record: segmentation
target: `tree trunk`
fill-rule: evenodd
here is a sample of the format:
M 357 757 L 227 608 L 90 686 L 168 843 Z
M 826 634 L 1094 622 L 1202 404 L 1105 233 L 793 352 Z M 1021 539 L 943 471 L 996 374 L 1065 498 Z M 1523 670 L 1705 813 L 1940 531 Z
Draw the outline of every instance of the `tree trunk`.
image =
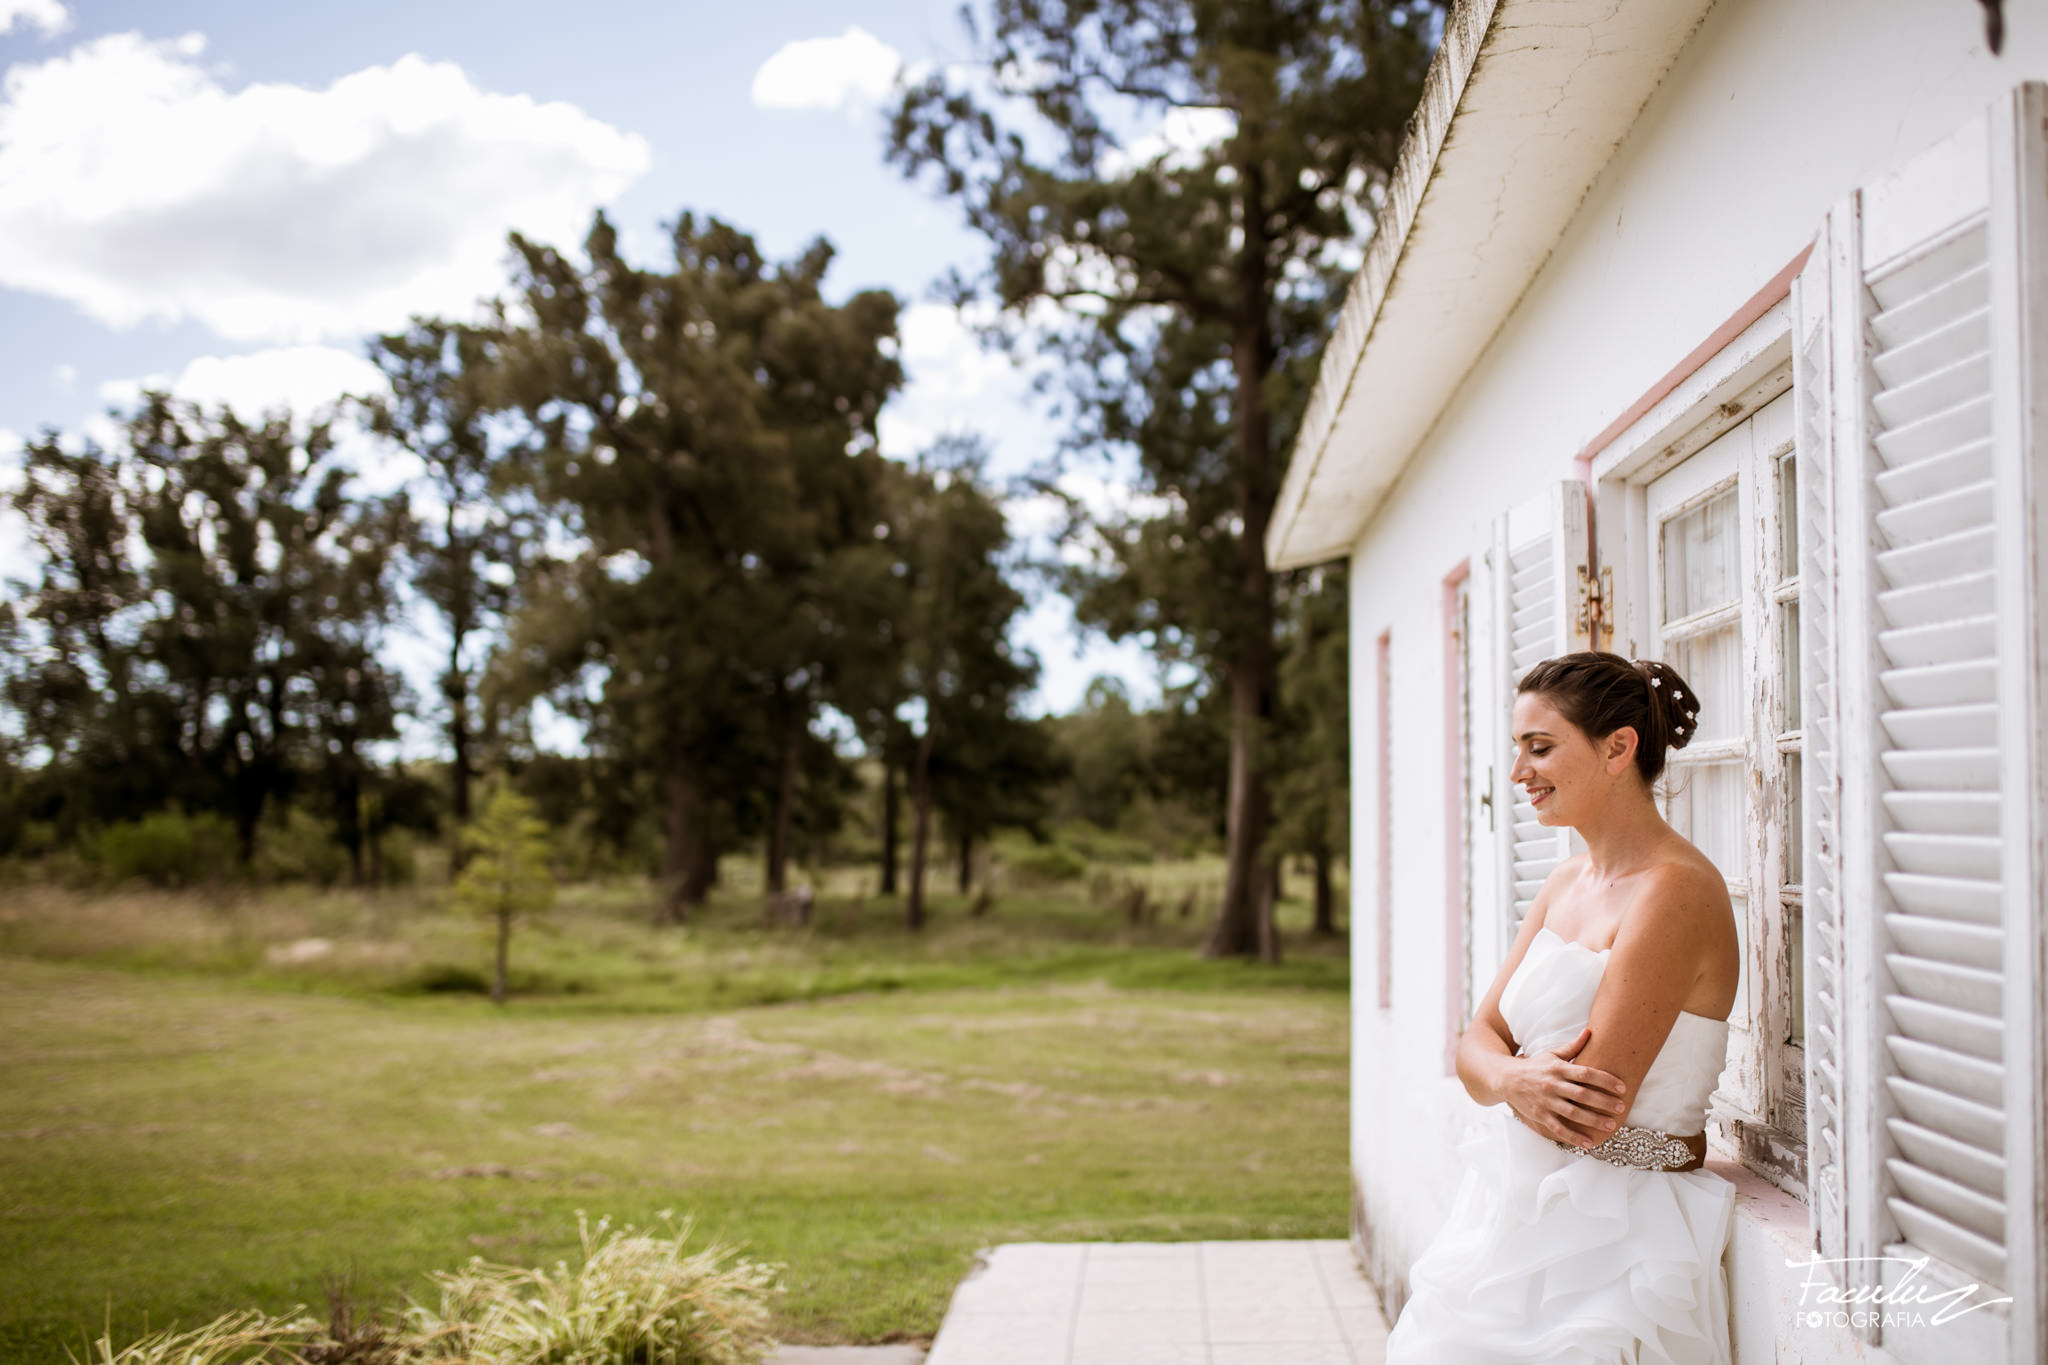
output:
M 1327 844 L 1319 844 L 1314 855 L 1314 932 L 1319 936 L 1334 936 L 1336 932 L 1333 879 L 1333 855 Z
M 497 928 L 495 970 L 492 992 L 493 1002 L 501 1005 L 505 1003 L 507 995 L 508 957 L 511 915 L 501 911 L 497 916 Z
M 451 783 L 451 811 L 455 828 L 455 837 L 451 854 L 451 872 L 459 873 L 469 860 L 470 850 L 460 834 L 469 824 L 471 813 L 472 765 L 468 689 L 467 680 L 459 671 L 459 643 L 451 652 L 448 673 L 443 682 L 443 689 L 450 705 L 449 737 L 451 749 L 450 779 Z
M 919 739 L 912 775 L 913 831 L 909 875 L 909 891 L 906 900 L 906 925 L 913 930 L 921 930 L 925 921 L 923 891 L 929 832 L 930 798 L 929 764 L 933 745 L 933 736 L 928 707 L 925 732 Z
M 1273 585 L 1263 552 L 1276 491 L 1264 384 L 1273 360 L 1270 327 L 1263 166 L 1252 147 L 1238 169 L 1242 188 L 1244 238 L 1237 262 L 1236 322 L 1232 343 L 1238 482 L 1242 522 L 1237 541 L 1237 609 L 1228 675 L 1233 700 L 1226 832 L 1227 872 L 1221 906 L 1202 953 L 1207 957 L 1256 955 L 1263 961 L 1277 961 L 1279 942 L 1271 924 L 1271 885 L 1262 861 L 1270 817 L 1264 750 L 1265 732 L 1272 713 L 1275 673 Z
M 786 726 L 778 780 L 776 804 L 769 835 L 766 863 L 766 892 L 771 895 L 781 894 L 786 888 L 786 872 L 799 761 L 799 732 L 793 722 Z
M 1271 866 L 1272 880 L 1271 891 L 1272 899 L 1276 905 L 1286 897 L 1286 859 L 1284 854 L 1273 858 Z
M 881 868 L 879 894 L 894 895 L 898 890 L 899 799 L 896 768 L 885 756 L 883 771 L 883 809 L 881 827 Z
M 665 838 L 663 867 L 664 897 L 656 917 L 656 925 L 687 923 L 690 911 L 701 901 L 710 881 L 708 865 L 716 866 L 710 851 L 704 797 L 693 760 L 679 748 L 673 753 L 663 781 Z
M 959 837 L 957 847 L 958 859 L 957 885 L 959 894 L 964 897 L 970 892 L 972 883 L 972 864 L 973 840 L 971 835 L 963 834 Z

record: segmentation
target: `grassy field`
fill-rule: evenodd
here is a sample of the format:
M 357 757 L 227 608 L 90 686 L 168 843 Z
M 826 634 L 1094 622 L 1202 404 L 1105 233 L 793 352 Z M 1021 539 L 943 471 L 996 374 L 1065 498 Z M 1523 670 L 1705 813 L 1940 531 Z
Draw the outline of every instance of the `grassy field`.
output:
M 827 897 L 811 930 L 767 929 L 742 885 L 681 931 L 645 926 L 646 886 L 574 887 L 549 919 L 514 938 L 514 1001 L 501 1010 L 474 993 L 489 953 L 483 928 L 440 912 L 435 894 L 98 895 L 10 887 L 0 906 L 0 1362 L 60 1360 L 111 1317 L 115 1339 L 239 1307 L 316 1303 L 335 1276 L 382 1305 L 469 1256 L 537 1265 L 574 1251 L 577 1211 L 648 1225 L 665 1210 L 696 1219 L 697 1234 L 786 1266 L 778 1329 L 787 1341 L 858 1342 L 929 1338 L 976 1248 L 1005 1241 L 1343 1236 L 1345 1220 L 1347 966 L 1342 942 L 1311 942 L 1298 904 L 1283 907 L 1289 963 L 1277 969 L 1196 960 L 1201 916 L 1136 927 L 1077 898 L 1008 896 L 980 920 L 944 896 L 925 935 L 907 935 L 891 900 Z

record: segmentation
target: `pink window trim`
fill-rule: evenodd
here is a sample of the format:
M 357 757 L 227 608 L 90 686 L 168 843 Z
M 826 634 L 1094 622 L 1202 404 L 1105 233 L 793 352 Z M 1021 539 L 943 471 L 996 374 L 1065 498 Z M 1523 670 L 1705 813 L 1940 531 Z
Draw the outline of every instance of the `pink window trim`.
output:
M 1456 1050 L 1466 1022 L 1463 1016 L 1465 964 L 1468 953 L 1465 872 L 1468 841 L 1459 836 L 1464 827 L 1463 790 L 1464 769 L 1468 759 L 1461 740 L 1464 721 L 1458 639 L 1460 590 L 1470 574 L 1470 558 L 1456 565 L 1442 580 L 1444 761 L 1445 929 L 1445 986 L 1446 1016 L 1445 1075 L 1456 1074 Z
M 1382 630 L 1376 641 L 1377 715 L 1377 771 L 1376 775 L 1377 833 L 1377 898 L 1378 1006 L 1383 1010 L 1391 1008 L 1392 858 L 1391 800 L 1392 774 L 1391 754 L 1390 653 L 1390 631 Z

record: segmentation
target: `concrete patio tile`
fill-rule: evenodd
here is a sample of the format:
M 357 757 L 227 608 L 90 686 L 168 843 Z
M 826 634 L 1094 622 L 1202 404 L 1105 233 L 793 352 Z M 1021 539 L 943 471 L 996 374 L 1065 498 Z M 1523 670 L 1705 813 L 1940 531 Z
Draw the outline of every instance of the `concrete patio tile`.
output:
M 1083 1313 L 1076 1319 L 1073 1339 L 1076 1350 L 1085 1345 L 1091 1350 L 1112 1345 L 1139 1345 L 1147 1343 L 1201 1345 L 1206 1339 L 1202 1315 L 1191 1307 L 1187 1310 L 1102 1313 Z
M 1350 1350 L 1340 1343 L 1236 1344 L 1218 1343 L 1210 1346 L 1210 1365 L 1355 1365 Z
M 992 1249 L 959 1288 L 926 1365 L 1383 1365 L 1386 1331 L 1373 1290 L 1362 1277 L 1346 1242 L 1015 1244 Z
M 1259 1307 L 1263 1306 L 1328 1307 L 1333 1300 L 1319 1277 L 1311 1268 L 1303 1277 L 1285 1279 L 1247 1276 L 1205 1275 L 1203 1282 L 1203 1298 L 1210 1306 Z
M 1058 1365 L 1066 1359 L 1071 1319 L 1065 1314 L 971 1314 L 955 1318 L 949 1314 L 936 1338 L 925 1365 Z
M 1198 1244 L 1185 1242 L 1161 1243 L 1145 1242 L 1086 1243 L 1087 1257 L 1091 1265 L 1114 1261 L 1145 1259 L 1196 1262 L 1198 1255 Z
M 1079 1304 L 1079 1287 L 1071 1284 L 1016 1285 L 997 1280 L 965 1281 L 956 1291 L 948 1310 L 949 1315 L 976 1316 L 1054 1315 L 1070 1319 Z
M 1210 1348 L 1201 1343 L 1128 1343 L 1111 1346 L 1084 1348 L 1077 1345 L 1067 1365 L 1210 1365 Z
M 1199 1286 L 1194 1281 L 1136 1280 L 1106 1283 L 1091 1278 L 1083 1285 L 1078 1308 L 1083 1316 L 1101 1313 L 1116 1314 L 1149 1311 L 1193 1310 L 1199 1307 L 1201 1300 Z
M 1346 1337 L 1334 1312 L 1325 1305 L 1311 1308 L 1277 1307 L 1256 1307 L 1212 1308 L 1207 1315 L 1210 1340 L 1215 1343 L 1291 1343 L 1314 1342 L 1344 1343 Z

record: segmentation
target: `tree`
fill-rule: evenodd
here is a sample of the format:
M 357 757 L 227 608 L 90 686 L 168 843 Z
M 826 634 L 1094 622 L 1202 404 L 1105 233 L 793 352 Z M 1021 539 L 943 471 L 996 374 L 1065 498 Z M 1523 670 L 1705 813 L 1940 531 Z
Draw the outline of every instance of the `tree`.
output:
M 324 423 L 297 428 L 288 413 L 251 421 L 150 394 L 128 421 L 116 452 L 88 444 L 71 451 L 53 434 L 29 445 L 16 501 L 41 556 L 39 581 L 20 586 L 19 653 L 6 685 L 28 742 L 45 752 L 59 818 L 68 824 L 135 817 L 170 803 L 225 813 L 235 822 L 239 860 L 250 862 L 263 813 L 308 779 L 320 784 L 360 878 L 362 801 L 374 775 L 364 747 L 392 737 L 400 694 L 396 677 L 380 661 L 380 632 L 391 611 L 390 555 L 407 525 L 402 499 L 354 499 Z
M 756 805 L 719 790 L 718 777 L 776 772 L 779 789 L 814 715 L 832 649 L 818 635 L 839 626 L 807 596 L 832 583 L 835 548 L 874 529 L 862 513 L 861 480 L 876 478 L 875 419 L 902 372 L 883 344 L 894 336 L 897 302 L 884 292 L 862 292 L 835 307 L 820 292 L 832 251 L 820 241 L 791 263 L 773 267 L 744 232 L 684 214 L 673 230 L 670 269 L 641 270 L 620 257 L 613 227 L 599 214 L 585 245 L 588 267 L 515 234 L 521 323 L 505 330 L 508 392 L 533 425 L 542 494 L 587 548 L 572 560 L 541 574 L 517 634 L 529 668 L 592 720 L 591 743 L 654 774 L 664 829 L 662 919 L 680 921 L 713 883 L 720 843 Z
M 336 459 L 328 424 L 315 421 L 300 434 L 288 413 L 272 413 L 257 423 L 149 394 L 127 430 L 137 468 L 137 517 L 153 598 L 168 607 L 146 628 L 146 649 L 179 709 L 178 745 L 191 764 L 225 785 L 225 804 L 236 825 L 240 858 L 248 862 L 266 806 L 287 796 L 301 776 L 319 780 L 357 883 L 364 879 L 362 803 L 373 775 L 364 747 L 395 738 L 403 684 L 382 659 L 382 633 L 395 608 L 393 561 L 411 526 L 403 495 L 359 499 L 350 492 L 351 471 Z
M 891 124 L 890 159 L 957 201 L 992 253 L 978 286 L 1018 319 L 1046 300 L 1067 307 L 1039 336 L 1068 361 L 1077 448 L 1135 454 L 1143 485 L 1162 510 L 1100 525 L 1105 571 L 1082 596 L 1081 611 L 1111 633 L 1147 635 L 1163 653 L 1200 665 L 1230 697 L 1226 889 L 1205 953 L 1277 955 L 1268 912 L 1268 730 L 1275 702 L 1274 587 L 1263 546 L 1287 449 L 1378 190 L 1387 183 L 1429 57 L 1440 7 L 1429 0 L 993 0 L 987 32 L 969 31 L 983 65 L 977 76 L 936 73 L 906 90 Z M 1126 132 L 1167 121 L 1167 131 L 1208 128 L 1216 136 L 1150 150 Z
M 1274 840 L 1277 851 L 1310 857 L 1314 868 L 1314 932 L 1322 936 L 1336 933 L 1333 869 L 1338 852 L 1347 846 L 1349 834 L 1349 780 L 1348 595 L 1342 570 L 1307 573 L 1288 600 L 1279 665 L 1282 701 L 1275 746 L 1280 759 L 1275 784 L 1277 819 Z
M 1012 649 L 1006 633 L 1025 599 L 1003 573 L 1002 556 L 1010 541 L 1004 513 L 979 483 L 985 455 L 974 441 L 952 437 L 936 445 L 898 481 L 891 533 L 904 566 L 904 616 L 895 633 L 907 671 L 905 689 L 916 742 L 908 766 L 912 825 L 906 924 L 919 930 L 925 921 L 924 882 L 934 809 L 950 795 L 961 822 L 954 832 L 969 841 L 992 826 L 993 809 L 975 813 L 969 807 L 1004 765 L 1049 766 L 1015 716 L 1016 703 L 1036 679 L 1037 661 Z
M 410 552 L 418 567 L 413 586 L 439 614 L 448 639 L 440 692 L 447 709 L 451 814 L 459 828 L 470 817 L 470 789 L 477 763 L 476 693 L 483 662 L 476 654 L 476 640 L 501 622 L 510 605 L 518 575 L 521 544 L 532 537 L 531 519 L 517 514 L 509 459 L 493 440 L 493 416 L 501 402 L 492 385 L 501 369 L 491 331 L 432 319 L 415 319 L 405 332 L 379 336 L 369 347 L 370 356 L 389 381 L 391 394 L 368 402 L 372 430 L 412 451 L 423 464 L 427 515 L 416 522 Z
M 534 817 L 532 804 L 508 786 L 500 786 L 489 798 L 481 815 L 461 836 L 471 853 L 451 892 L 457 907 L 495 921 L 495 949 L 492 1000 L 501 1005 L 506 1001 L 509 945 L 514 917 L 541 912 L 553 903 L 555 887 L 548 865 L 547 825 Z

